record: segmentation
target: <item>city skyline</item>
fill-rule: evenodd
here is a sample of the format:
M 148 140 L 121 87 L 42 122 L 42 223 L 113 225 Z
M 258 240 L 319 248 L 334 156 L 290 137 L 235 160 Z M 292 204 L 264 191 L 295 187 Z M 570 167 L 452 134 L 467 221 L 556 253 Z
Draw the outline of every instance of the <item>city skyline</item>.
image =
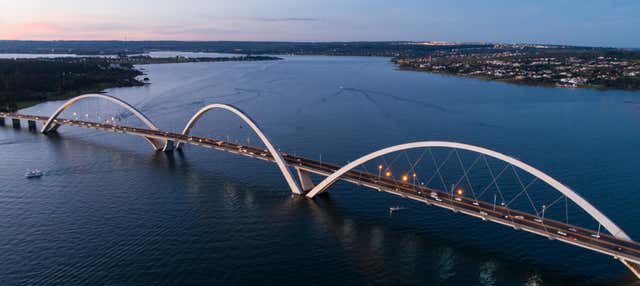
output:
M 196 40 L 313 41 L 430 41 L 565 44 L 583 46 L 640 47 L 640 38 L 636 29 L 640 22 L 633 14 L 640 9 L 640 3 L 630 1 L 588 2 L 568 1 L 540 1 L 536 3 L 516 3 L 508 1 L 493 1 L 488 5 L 465 0 L 455 5 L 431 1 L 303 1 L 281 0 L 265 2 L 251 0 L 241 2 L 192 0 L 181 3 L 173 1 L 159 1 L 151 5 L 139 2 L 115 1 L 106 2 L 65 0 L 52 3 L 30 0 L 17 3 L 1 0 L 4 12 L 0 19 L 0 39 L 9 40 Z

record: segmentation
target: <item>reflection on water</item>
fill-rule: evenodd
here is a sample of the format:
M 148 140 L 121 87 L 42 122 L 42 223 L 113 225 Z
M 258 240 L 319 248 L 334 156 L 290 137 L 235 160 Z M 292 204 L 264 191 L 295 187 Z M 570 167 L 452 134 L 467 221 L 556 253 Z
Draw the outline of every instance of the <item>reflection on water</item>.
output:
M 538 274 L 532 274 L 532 275 L 527 281 L 525 285 L 528 286 L 538 286 L 543 285 L 543 281 L 542 280 Z
M 497 267 L 497 263 L 492 261 L 488 261 L 488 262 L 483 263 L 480 267 L 479 279 L 480 285 L 489 286 L 495 285 L 496 281 L 495 272 L 496 274 Z
M 453 249 L 447 247 L 442 249 L 441 249 L 437 264 L 438 266 L 439 279 L 443 283 L 456 275 L 455 269 L 457 257 L 454 253 Z
M 336 184 L 328 195 L 312 201 L 291 195 L 277 168 L 269 164 L 190 146 L 175 154 L 151 153 L 143 139 L 63 126 L 58 136 L 44 136 L 26 131 L 0 127 L 0 248 L 0 276 L 7 285 L 32 284 L 84 285 L 89 284 L 263 284 L 267 276 L 271 284 L 319 284 L 536 285 L 552 285 L 630 285 L 635 282 L 626 269 L 613 259 L 503 227 L 343 183 Z M 517 157 L 549 173 L 580 192 L 632 235 L 640 233 L 639 209 L 634 207 L 640 160 L 638 126 L 640 111 L 628 102 L 638 93 L 536 88 L 394 70 L 386 58 L 288 57 L 285 61 L 175 64 L 145 66 L 152 85 L 108 90 L 110 94 L 132 103 L 163 129 L 180 131 L 193 113 L 208 103 L 234 103 L 257 121 L 276 147 L 288 152 L 339 164 L 381 147 L 418 140 L 454 140 L 489 147 Z M 240 122 L 226 113 L 207 114 L 192 131 L 194 135 L 228 137 L 231 141 L 258 142 Z M 49 114 L 61 103 L 52 101 L 27 109 L 26 113 Z M 25 181 L 24 169 L 36 167 L 47 172 L 41 180 Z M 410 210 L 389 215 L 388 207 L 402 205 Z

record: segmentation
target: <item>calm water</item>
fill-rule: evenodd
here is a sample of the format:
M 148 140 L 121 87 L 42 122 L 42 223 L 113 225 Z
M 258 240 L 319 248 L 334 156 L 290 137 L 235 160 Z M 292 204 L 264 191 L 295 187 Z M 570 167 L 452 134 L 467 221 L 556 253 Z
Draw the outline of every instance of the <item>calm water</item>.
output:
M 105 285 L 315 284 L 532 285 L 633 285 L 634 280 L 625 267 L 612 258 L 446 211 L 346 184 L 336 184 L 329 195 L 314 201 L 292 197 L 275 165 L 188 146 L 183 153 L 170 156 L 153 152 L 143 139 L 64 126 L 55 138 L 6 127 L 0 129 L 0 277 L 2 285 Z M 551 174 L 586 197 L 636 239 L 640 238 L 640 210 L 636 207 L 640 198 L 640 132 L 640 94 L 631 92 L 537 88 L 397 70 L 384 58 L 291 57 L 279 62 L 174 64 L 143 66 L 153 84 L 143 87 L 112 89 L 108 93 L 134 104 L 163 129 L 180 131 L 192 113 L 209 102 L 235 104 L 257 120 L 276 146 L 287 152 L 342 164 L 374 149 L 415 140 L 453 140 L 480 145 L 515 156 Z M 225 114 L 207 115 L 193 132 L 200 135 L 228 135 L 245 141 L 240 122 Z M 52 101 L 22 111 L 47 115 L 61 103 Z M 41 180 L 24 180 L 24 169 L 38 167 L 48 172 Z M 78 110 L 109 108 L 107 103 L 79 104 Z M 401 204 L 409 209 L 390 216 L 387 207 Z

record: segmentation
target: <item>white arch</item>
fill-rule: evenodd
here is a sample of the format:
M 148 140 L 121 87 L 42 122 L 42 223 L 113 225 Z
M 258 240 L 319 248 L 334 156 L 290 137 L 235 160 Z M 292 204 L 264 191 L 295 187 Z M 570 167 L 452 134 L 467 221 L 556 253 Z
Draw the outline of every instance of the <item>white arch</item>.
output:
M 153 130 L 159 130 L 147 117 L 135 108 L 127 103 L 117 98 L 110 96 L 102 94 L 85 94 L 73 98 L 67 101 L 52 114 L 44 125 L 41 130 L 42 133 L 46 133 L 50 131 L 53 127 L 55 119 L 64 111 L 71 106 L 76 102 L 88 98 L 94 98 L 105 99 L 118 105 L 126 109 L 134 114 L 138 118 L 148 127 Z M 152 138 L 144 137 L 153 146 L 155 150 L 159 150 L 163 146 Z
M 224 104 L 211 104 L 202 108 L 194 114 L 185 127 L 183 131 L 183 135 L 188 135 L 193 126 L 203 114 L 213 109 L 223 109 L 232 112 L 245 122 L 245 123 L 251 127 L 265 145 L 271 154 L 290 187 L 292 192 L 298 194 L 303 194 L 298 186 L 280 153 L 275 149 L 266 136 L 252 119 L 240 110 L 232 106 Z M 179 148 L 181 144 L 178 142 L 175 148 Z
M 305 195 L 309 198 L 312 198 L 318 194 L 322 193 L 339 179 L 344 174 L 362 164 L 379 157 L 391 153 L 415 148 L 436 147 L 452 148 L 475 152 L 489 156 L 508 163 L 517 167 L 540 179 L 560 192 L 575 203 L 589 214 L 614 236 L 619 239 L 631 241 L 630 237 L 612 221 L 578 194 L 563 184 L 541 171 L 512 157 L 481 147 L 456 142 L 436 141 L 423 141 L 397 145 L 385 148 L 365 155 L 339 169 L 321 182 Z

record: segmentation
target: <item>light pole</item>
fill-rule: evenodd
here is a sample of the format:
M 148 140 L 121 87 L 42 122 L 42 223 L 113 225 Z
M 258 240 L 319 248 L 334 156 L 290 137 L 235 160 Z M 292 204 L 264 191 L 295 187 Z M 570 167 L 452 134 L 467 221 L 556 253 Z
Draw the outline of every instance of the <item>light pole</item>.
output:
M 455 208 L 454 201 L 454 190 L 455 186 L 453 183 L 451 186 L 450 192 L 450 196 L 449 200 L 453 211 L 456 212 L 457 212 Z
M 382 165 L 378 165 L 378 181 L 382 180 L 381 179 L 381 174 L 383 166 Z
M 416 183 L 417 175 L 415 172 L 414 172 L 412 176 L 413 178 L 413 186 L 415 192 Z

